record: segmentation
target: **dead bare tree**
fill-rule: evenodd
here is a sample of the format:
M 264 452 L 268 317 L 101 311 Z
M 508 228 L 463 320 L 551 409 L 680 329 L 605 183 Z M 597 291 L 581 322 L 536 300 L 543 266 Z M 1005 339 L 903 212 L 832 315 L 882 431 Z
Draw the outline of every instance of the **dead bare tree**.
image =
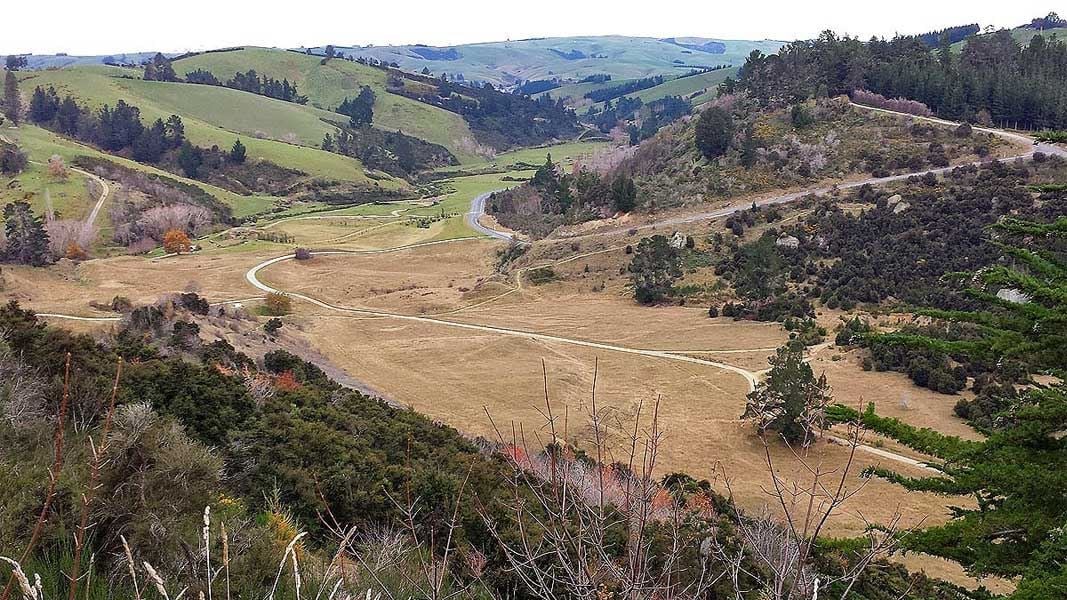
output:
M 522 425 L 515 426 L 509 441 L 494 423 L 498 440 L 512 464 L 512 499 L 508 506 L 519 531 L 506 533 L 488 512 L 482 511 L 483 520 L 502 550 L 512 573 L 536 596 L 548 600 L 567 598 L 595 600 L 609 595 L 630 600 L 701 598 L 723 575 L 699 549 L 711 526 L 693 522 L 691 513 L 653 478 L 663 437 L 658 418 L 659 399 L 653 407 L 647 424 L 641 422 L 643 406 L 639 406 L 632 429 L 627 429 L 628 453 L 621 465 L 612 459 L 612 451 L 606 441 L 607 427 L 596 398 L 597 367 L 594 371 L 588 417 L 592 432 L 592 460 L 580 458 L 566 442 L 566 424 L 560 432 L 548 392 L 547 371 L 542 360 L 545 391 L 544 415 L 548 440 L 535 433 L 531 444 Z M 620 530 L 626 539 L 621 548 L 617 542 Z
M 0 394 L 0 414 L 12 427 L 21 428 L 43 421 L 47 415 L 45 399 L 46 385 L 40 375 L 39 369 L 28 364 L 24 357 L 14 352 L 6 345 L 7 332 L 0 332 Z
M 714 541 L 711 550 L 726 566 L 738 599 L 751 592 L 759 592 L 762 598 L 777 600 L 802 600 L 824 597 L 832 589 L 841 590 L 839 598 L 846 599 L 865 570 L 875 561 L 888 556 L 897 546 L 902 531 L 899 511 L 894 515 L 888 524 L 876 525 L 866 522 L 864 548 L 854 554 L 840 573 L 818 572 L 813 564 L 816 541 L 831 517 L 835 514 L 866 485 L 866 480 L 854 487 L 849 487 L 858 448 L 862 445 L 863 428 L 857 423 L 849 423 L 847 439 L 848 456 L 844 466 L 827 469 L 795 450 L 791 444 L 784 442 L 807 475 L 804 481 L 788 481 L 780 476 L 766 435 L 761 435 L 772 486 L 764 490 L 781 514 L 773 516 L 768 510 L 756 516 L 746 515 L 734 507 L 733 521 L 742 545 L 731 549 Z M 724 470 L 723 476 L 732 501 L 734 493 Z

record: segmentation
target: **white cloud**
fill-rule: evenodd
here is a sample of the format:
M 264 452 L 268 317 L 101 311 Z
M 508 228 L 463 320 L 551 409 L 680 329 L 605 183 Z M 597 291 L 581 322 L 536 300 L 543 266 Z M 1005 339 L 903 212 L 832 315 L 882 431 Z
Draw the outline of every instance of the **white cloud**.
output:
M 421 43 L 439 45 L 545 36 L 618 34 L 652 36 L 700 36 L 733 39 L 800 39 L 813 37 L 826 28 L 864 38 L 925 31 L 977 21 L 980 25 L 1017 26 L 1054 8 L 1046 0 L 1005 2 L 898 0 L 894 2 L 765 0 L 761 2 L 666 1 L 652 2 L 619 1 L 610 3 L 567 0 L 510 1 L 474 0 L 396 0 L 384 2 L 362 0 L 303 2 L 272 0 L 184 0 L 173 2 L 57 0 L 44 4 L 13 0 L 0 9 L 0 53 L 35 53 L 106 54 L 127 51 L 186 51 L 245 44 L 286 47 L 331 43 L 342 45 Z

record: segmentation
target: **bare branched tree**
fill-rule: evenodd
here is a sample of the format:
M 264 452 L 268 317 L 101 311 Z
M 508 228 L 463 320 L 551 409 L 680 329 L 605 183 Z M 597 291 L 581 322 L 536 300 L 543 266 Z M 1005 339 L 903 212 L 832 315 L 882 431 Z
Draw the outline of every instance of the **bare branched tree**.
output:
M 0 341 L 0 414 L 12 427 L 21 428 L 43 421 L 47 415 L 45 397 L 46 385 L 37 368 L 30 366 L 22 356 L 10 350 L 4 342 Z M 0 331 L 0 340 L 6 340 L 6 334 Z
M 57 485 L 64 464 L 65 436 L 65 423 L 68 411 L 70 378 L 71 354 L 67 353 L 65 363 L 64 385 L 61 400 L 58 408 L 53 439 L 53 463 L 49 471 L 49 482 L 42 507 L 27 544 L 18 562 L 23 564 L 31 555 L 44 530 L 45 525 L 50 517 L 52 505 L 57 493 Z M 7 600 L 16 581 L 16 573 L 13 572 L 0 596 L 0 600 Z
M 632 600 L 701 598 L 723 575 L 712 568 L 711 557 L 699 550 L 711 527 L 693 521 L 693 513 L 677 500 L 654 478 L 663 434 L 658 418 L 659 400 L 654 405 L 646 423 L 640 405 L 632 428 L 628 430 L 627 458 L 616 462 L 606 441 L 607 425 L 596 398 L 597 371 L 595 367 L 588 416 L 593 439 L 590 453 L 596 460 L 581 458 L 565 441 L 567 432 L 559 430 L 549 396 L 545 371 L 545 418 L 548 440 L 535 433 L 531 442 L 522 426 L 516 426 L 509 441 L 495 425 L 499 442 L 512 462 L 512 500 L 508 506 L 519 533 L 506 533 L 488 512 L 481 512 L 486 525 L 499 544 L 512 572 L 533 594 L 545 600 L 567 598 L 595 600 L 607 596 Z
M 859 424 L 849 423 L 847 436 L 848 458 L 843 466 L 828 469 L 796 451 L 792 445 L 784 442 L 807 476 L 804 480 L 788 481 L 780 476 L 767 436 L 762 435 L 766 463 L 772 484 L 765 492 L 781 514 L 773 515 L 768 511 L 755 516 L 745 515 L 735 508 L 733 518 L 741 546 L 729 547 L 714 541 L 711 551 L 725 564 L 738 599 L 751 592 L 758 592 L 761 598 L 777 600 L 803 600 L 829 597 L 830 590 L 840 590 L 839 598 L 846 599 L 865 570 L 875 561 L 889 556 L 897 546 L 902 531 L 899 512 L 892 517 L 889 523 L 877 526 L 866 522 L 864 547 L 851 555 L 840 573 L 818 572 L 813 564 L 816 541 L 830 519 L 866 485 L 866 480 L 851 488 L 848 483 L 854 472 L 856 453 L 862 443 L 864 430 Z M 729 477 L 723 474 L 732 501 L 733 493 Z

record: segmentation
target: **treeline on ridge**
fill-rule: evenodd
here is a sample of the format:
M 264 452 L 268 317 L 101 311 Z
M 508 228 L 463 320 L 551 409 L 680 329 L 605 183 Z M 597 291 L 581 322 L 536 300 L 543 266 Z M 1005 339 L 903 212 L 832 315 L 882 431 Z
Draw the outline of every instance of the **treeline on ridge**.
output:
M 228 151 L 215 146 L 204 148 L 193 144 L 186 138 L 184 126 L 179 115 L 171 115 L 166 121 L 159 119 L 148 125 L 142 122 L 139 108 L 120 99 L 113 107 L 106 105 L 95 111 L 80 104 L 70 95 L 60 99 L 55 89 L 36 87 L 29 106 L 29 117 L 32 122 L 55 132 L 89 144 L 108 152 L 128 157 L 138 162 L 156 166 L 191 179 L 200 180 L 240 194 L 263 193 L 282 194 L 306 174 L 261 159 L 248 162 L 246 147 L 237 139 Z
M 407 73 L 394 69 L 387 69 L 389 74 L 387 91 L 447 110 L 463 116 L 468 123 L 478 142 L 499 150 L 522 146 L 534 146 L 555 140 L 572 139 L 578 132 L 577 119 L 573 111 L 565 106 L 562 100 L 554 100 L 546 95 L 536 99 L 498 91 L 490 84 L 468 86 L 426 76 Z
M 866 89 L 890 98 L 902 97 L 927 104 L 940 118 L 1031 129 L 1067 129 L 1067 97 L 1062 92 L 1067 86 L 1067 41 L 1035 34 L 1027 46 L 1021 46 L 1006 29 L 993 34 L 970 37 L 962 52 L 954 53 L 944 38 L 935 53 L 918 37 L 899 37 L 889 40 L 875 38 L 866 43 L 826 31 L 815 40 L 793 42 L 769 57 L 755 51 L 750 55 L 740 73 L 741 86 L 761 101 L 782 104 L 818 96 L 831 96 Z
M 179 78 L 173 67 L 172 61 L 158 52 L 153 58 L 145 63 L 142 78 L 147 81 L 178 82 L 226 87 L 302 105 L 308 103 L 308 97 L 298 93 L 297 86 L 286 79 L 278 80 L 265 75 L 261 76 L 253 69 L 243 72 L 237 72 L 229 80 L 221 81 L 210 71 L 199 69 L 187 73 L 184 80 Z

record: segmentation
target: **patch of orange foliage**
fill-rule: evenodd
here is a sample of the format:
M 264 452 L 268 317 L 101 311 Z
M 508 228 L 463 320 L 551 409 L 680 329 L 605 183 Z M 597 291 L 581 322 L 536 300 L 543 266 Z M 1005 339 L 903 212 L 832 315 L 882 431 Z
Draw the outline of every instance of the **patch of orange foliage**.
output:
M 72 241 L 68 245 L 64 253 L 64 257 L 71 260 L 85 260 L 87 257 L 87 253 L 82 249 L 78 243 Z
M 292 371 L 287 370 L 278 375 L 275 379 L 274 384 L 276 389 L 280 391 L 292 391 L 300 388 L 300 383 L 295 378 Z
M 166 252 L 172 254 L 180 254 L 190 251 L 192 245 L 188 236 L 184 231 L 177 229 L 172 229 L 164 232 L 163 243 L 163 247 Z
M 529 458 L 525 449 L 516 445 L 509 444 L 504 446 L 501 450 L 502 453 L 509 458 L 512 463 L 524 468 L 529 466 Z

